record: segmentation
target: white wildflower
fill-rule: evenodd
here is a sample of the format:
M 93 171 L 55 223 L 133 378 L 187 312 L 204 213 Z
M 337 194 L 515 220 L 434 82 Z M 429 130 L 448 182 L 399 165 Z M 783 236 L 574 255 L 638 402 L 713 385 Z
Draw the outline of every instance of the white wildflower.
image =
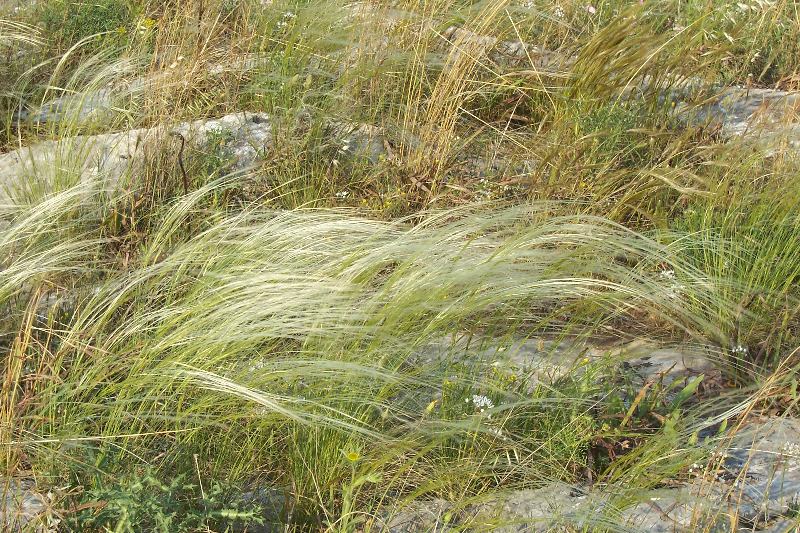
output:
M 286 28 L 296 17 L 296 13 L 295 15 L 292 11 L 288 11 L 282 15 L 282 19 L 277 23 L 277 27 L 281 29 Z
M 491 399 L 486 396 L 482 395 L 472 395 L 472 402 L 476 408 L 480 409 L 482 413 L 486 409 L 493 409 L 494 405 Z
M 671 280 L 675 278 L 675 274 L 674 270 L 663 270 L 665 271 L 660 272 L 659 276 L 662 280 L 663 279 Z
M 674 270 L 668 269 L 669 270 L 664 270 L 659 273 L 659 279 L 670 282 L 666 290 L 666 294 L 668 298 L 675 299 L 680 297 L 685 287 L 680 283 L 677 282 L 676 275 Z
M 596 8 L 592 5 L 591 4 L 586 6 L 586 11 L 590 14 L 592 15 L 596 14 Z
M 340 191 L 335 194 L 336 198 L 340 199 L 344 199 L 348 197 L 349 193 L 349 191 L 343 190 L 344 191 Z
M 503 440 L 507 440 L 506 436 L 505 435 L 501 429 L 499 428 L 489 427 L 489 432 L 494 435 L 494 436 Z
M 740 344 L 738 344 L 731 349 L 731 353 L 738 356 L 746 356 L 748 353 L 748 348 Z
M 783 447 L 782 452 L 786 456 L 786 465 L 789 469 L 794 470 L 800 468 L 800 444 L 792 442 L 794 443 L 788 443 Z
M 565 17 L 565 13 L 562 7 L 560 6 L 556 6 L 553 13 L 555 17 L 560 19 Z

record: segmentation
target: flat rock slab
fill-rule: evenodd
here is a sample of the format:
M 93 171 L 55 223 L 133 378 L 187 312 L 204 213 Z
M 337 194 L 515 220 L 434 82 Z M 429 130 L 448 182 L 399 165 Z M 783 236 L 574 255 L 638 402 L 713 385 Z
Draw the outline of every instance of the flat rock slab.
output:
M 45 531 L 45 529 L 34 524 L 41 515 L 46 512 L 47 506 L 45 499 L 35 491 L 33 483 L 8 479 L 0 481 L 0 530 L 1 532 L 12 532 L 26 530 Z
M 95 122 L 100 122 L 114 114 L 114 92 L 109 88 L 103 88 L 98 90 L 88 92 L 84 94 L 68 94 L 48 101 L 36 109 L 32 110 L 20 110 L 14 113 L 12 120 L 37 124 L 57 123 L 64 121 L 68 121 L 79 124 L 85 124 Z
M 698 479 L 682 487 L 653 492 L 649 500 L 625 511 L 623 515 L 628 522 L 646 531 L 691 531 L 700 524 L 709 527 L 713 531 L 729 531 L 732 523 L 740 524 L 740 531 L 794 531 L 800 524 L 794 514 L 800 498 L 800 420 L 776 417 L 751 422 L 738 430 L 727 447 L 723 464 L 726 482 L 720 479 Z
M 663 347 L 644 340 L 618 345 L 607 345 L 589 340 L 576 340 L 570 339 L 559 341 L 540 338 L 527 338 L 496 341 L 487 339 L 457 340 L 443 339 L 426 347 L 416 355 L 425 362 L 440 360 L 471 362 L 479 362 L 528 375 L 534 383 L 540 381 L 551 382 L 566 375 L 586 360 L 593 361 L 609 358 L 619 361 L 622 366 L 642 380 L 662 378 L 667 384 L 677 379 L 718 372 L 712 360 L 697 346 L 681 346 Z
M 585 493 L 566 484 L 554 482 L 539 489 L 515 491 L 494 495 L 480 502 L 459 505 L 442 500 L 416 501 L 388 513 L 376 525 L 379 531 L 402 533 L 414 531 L 459 531 L 464 530 L 514 532 L 564 531 L 601 529 L 642 532 L 742 531 L 780 533 L 795 532 L 800 525 L 795 509 L 800 501 L 800 419 L 770 418 L 749 423 L 738 431 L 731 440 L 725 467 L 731 475 L 725 478 L 702 476 L 681 486 L 644 492 L 638 503 L 621 510 L 612 507 L 613 499 L 601 489 Z
M 585 502 L 586 496 L 576 494 L 568 485 L 556 483 L 539 489 L 514 491 L 495 496 L 485 501 L 460 507 L 441 499 L 426 501 L 415 501 L 402 508 L 387 514 L 383 518 L 376 521 L 376 530 L 388 533 L 415 533 L 421 531 L 459 531 L 466 527 L 470 530 L 509 533 L 520 531 L 552 531 L 571 513 L 573 522 L 577 520 L 574 514 L 581 512 L 581 507 Z M 590 518 L 584 515 L 583 520 Z
M 791 418 L 775 417 L 749 424 L 737 432 L 727 452 L 725 467 L 730 470 L 738 470 L 739 474 L 732 491 L 733 498 L 739 502 L 739 514 L 748 520 L 757 523 L 764 523 L 789 514 L 800 502 L 800 420 Z
M 440 499 L 436 500 L 413 502 L 403 508 L 394 510 L 377 519 L 374 525 L 375 530 L 388 533 L 414 533 L 422 531 L 440 531 L 447 530 L 450 526 L 451 516 L 450 511 L 453 507 L 449 502 Z
M 96 135 L 75 136 L 55 141 L 46 141 L 0 155 L 0 203 L 7 202 L 19 194 L 38 189 L 46 191 L 60 190 L 79 183 L 91 181 L 100 183 L 103 188 L 114 189 L 123 178 L 142 164 L 145 158 L 144 146 L 162 143 L 177 155 L 180 146 L 170 135 L 178 134 L 191 143 L 202 145 L 208 140 L 210 133 L 215 131 L 224 132 L 230 139 L 225 148 L 233 155 L 234 167 L 243 167 L 253 163 L 272 145 L 271 123 L 267 114 L 251 113 L 236 113 L 213 119 L 203 119 L 170 127 L 160 126 Z

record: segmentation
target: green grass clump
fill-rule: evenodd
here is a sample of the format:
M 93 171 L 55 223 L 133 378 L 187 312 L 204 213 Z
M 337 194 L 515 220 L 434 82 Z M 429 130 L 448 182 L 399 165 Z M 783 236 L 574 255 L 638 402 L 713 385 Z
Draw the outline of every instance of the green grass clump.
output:
M 727 191 L 728 204 L 723 206 L 711 202 L 688 210 L 681 221 L 684 227 L 695 233 L 698 243 L 689 250 L 688 256 L 701 270 L 714 273 L 718 279 L 727 281 L 716 289 L 736 303 L 733 307 L 721 306 L 717 311 L 720 323 L 726 324 L 728 331 L 721 347 L 729 353 L 732 366 L 745 373 L 757 373 L 779 366 L 796 345 L 798 338 L 800 296 L 797 287 L 800 265 L 797 261 L 797 247 L 800 225 L 796 210 L 796 178 L 792 174 L 784 179 L 787 193 L 777 201 L 771 192 L 755 193 L 746 185 L 735 186 Z
M 117 47 L 126 43 L 128 33 L 140 31 L 135 25 L 138 8 L 135 4 L 125 1 L 110 0 L 92 1 L 57 0 L 43 3 L 37 7 L 34 16 L 38 24 L 47 32 L 53 51 L 63 53 L 76 44 L 92 37 L 97 37 L 90 47 L 83 49 L 87 54 L 104 47 Z
M 186 470 L 197 455 L 205 472 L 244 483 L 255 481 L 284 489 L 297 523 L 334 524 L 348 508 L 373 509 L 386 497 L 405 494 L 474 497 L 497 486 L 501 478 L 537 485 L 547 464 L 548 477 L 574 482 L 585 474 L 587 449 L 602 429 L 594 416 L 605 411 L 596 373 L 559 383 L 558 392 L 545 386 L 528 389 L 522 378 L 498 374 L 484 381 L 480 365 L 425 362 L 428 346 L 464 331 L 509 333 L 508 312 L 542 331 L 591 327 L 621 316 L 627 307 L 658 309 L 678 327 L 692 328 L 694 318 L 670 300 L 647 266 L 653 253 L 662 261 L 670 250 L 599 219 L 546 216 L 547 211 L 509 209 L 486 215 L 472 210 L 431 215 L 417 227 L 359 219 L 324 211 L 261 212 L 204 219 L 189 236 L 187 222 L 203 212 L 194 207 L 214 186 L 190 195 L 164 211 L 126 270 L 116 272 L 104 238 L 90 239 L 83 229 L 97 213 L 86 209 L 86 190 L 64 192 L 35 218 L 21 217 L 6 231 L 9 256 L 16 257 L 4 272 L 11 323 L 5 327 L 28 332 L 8 347 L 23 362 L 8 371 L 19 399 L 30 394 L 50 401 L 21 410 L 12 399 L 7 412 L 7 468 L 27 457 L 44 477 L 80 476 L 89 453 L 111 466 L 138 456 L 162 473 Z M 393 479 L 389 483 L 344 494 L 339 488 L 348 476 Z M 476 470 L 471 477 L 438 476 L 455 461 Z M 622 250 L 646 269 L 636 273 L 613 259 Z M 62 295 L 68 303 L 37 310 L 52 295 Z M 76 236 L 53 247 L 52 240 L 63 236 L 72 223 Z M 354 474 L 346 458 L 351 452 L 364 459 Z M 493 404 L 464 404 L 473 394 L 489 399 Z M 218 437 L 221 426 L 236 426 L 240 430 Z M 94 270 L 82 268 L 91 257 Z M 422 478 L 442 480 L 429 486 Z M 497 464 L 498 453 L 510 458 Z

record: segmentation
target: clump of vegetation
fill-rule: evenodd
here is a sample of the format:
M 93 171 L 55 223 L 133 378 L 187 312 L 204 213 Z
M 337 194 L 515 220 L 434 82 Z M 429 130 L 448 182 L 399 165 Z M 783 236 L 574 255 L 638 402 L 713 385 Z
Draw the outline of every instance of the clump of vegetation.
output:
M 755 141 L 735 137 L 721 125 L 713 94 L 727 82 L 786 88 L 797 75 L 793 5 L 782 1 L 718 6 L 697 2 L 609 2 L 368 3 L 203 0 L 151 2 L 45 0 L 33 6 L 0 7 L 0 64 L 16 74 L 0 81 L 0 357 L 5 389 L 0 401 L 0 441 L 4 473 L 55 488 L 59 517 L 74 530 L 227 531 L 278 521 L 286 530 L 378 531 L 382 520 L 408 502 L 451 501 L 453 517 L 509 491 L 561 484 L 606 491 L 610 518 L 650 489 L 692 478 L 691 465 L 712 454 L 727 425 L 765 403 L 753 389 L 797 391 L 790 378 L 800 340 L 800 280 L 797 160 L 777 120 Z M 701 373 L 639 375 L 620 346 L 645 339 L 649 346 L 691 346 L 718 365 Z M 258 123 L 204 130 L 201 144 L 175 125 L 242 111 L 258 114 Z M 127 143 L 128 152 L 112 152 L 93 133 Z M 101 107 L 102 121 L 84 111 L 89 97 Z M 18 161 L 33 162 L 22 175 L 8 173 Z M 791 402 L 775 401 L 768 409 L 796 410 Z M 246 147 L 248 128 L 260 131 L 258 141 Z M 522 341 L 538 349 L 515 358 Z M 52 161 L 36 151 L 58 146 Z
M 88 39 L 96 40 L 90 46 L 82 48 L 86 54 L 104 47 L 113 47 L 125 44 L 128 33 L 140 31 L 135 25 L 138 6 L 128 1 L 110 0 L 91 1 L 77 0 L 56 0 L 37 4 L 33 15 L 40 26 L 50 37 L 50 44 L 55 52 L 65 52 L 70 48 Z
M 182 473 L 166 482 L 161 481 L 146 470 L 117 480 L 112 484 L 102 483 L 96 488 L 84 491 L 75 504 L 79 511 L 69 516 L 68 527 L 88 531 L 98 531 L 109 530 L 125 532 L 143 531 L 178 532 L 227 529 L 234 523 L 240 527 L 264 523 L 263 512 L 256 504 L 241 506 L 241 490 L 231 493 L 230 489 L 216 482 L 207 483 L 203 487 L 203 480 L 187 481 Z

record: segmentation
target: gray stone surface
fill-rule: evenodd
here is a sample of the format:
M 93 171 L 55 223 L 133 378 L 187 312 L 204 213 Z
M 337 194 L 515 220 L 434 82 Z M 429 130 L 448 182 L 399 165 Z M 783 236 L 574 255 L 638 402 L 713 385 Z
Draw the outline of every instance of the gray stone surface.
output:
M 437 500 L 413 502 L 403 507 L 384 514 L 375 521 L 373 530 L 388 533 L 414 533 L 424 531 L 448 531 L 452 525 L 449 519 L 449 513 L 452 508 L 451 504 L 445 500 L 437 499 Z
M 45 512 L 47 508 L 46 499 L 36 492 L 33 484 L 29 482 L 5 479 L 0 481 L 0 501 L 2 505 L 0 509 L 0 531 L 7 532 L 13 532 L 25 530 L 44 531 L 48 529 L 38 520 Z
M 707 125 L 719 127 L 725 135 L 732 136 L 752 135 L 756 136 L 778 131 L 798 122 L 800 107 L 800 95 L 774 89 L 730 87 L 711 92 L 713 96 L 697 105 L 691 105 L 688 95 L 679 92 L 671 96 L 677 101 L 676 114 L 692 124 Z
M 495 63 L 499 64 L 520 63 L 527 67 L 535 69 L 541 74 L 547 71 L 557 72 L 570 67 L 574 62 L 576 58 L 519 41 L 504 40 L 491 36 L 481 35 L 472 31 L 456 26 L 450 26 L 441 34 L 447 44 L 455 49 L 458 54 L 461 50 L 471 58 L 480 59 L 487 57 Z
M 280 533 L 286 531 L 284 510 L 287 500 L 286 491 L 269 487 L 263 487 L 242 493 L 242 503 L 246 505 L 255 505 L 261 508 L 263 512 L 262 517 L 264 524 L 247 525 L 246 533 Z M 243 530 L 234 524 L 233 531 L 238 532 Z
M 527 375 L 532 385 L 541 381 L 549 383 L 568 373 L 575 362 L 582 354 L 580 348 L 535 338 L 511 340 L 499 343 L 486 339 L 474 338 L 469 340 L 463 339 L 442 339 L 423 348 L 412 358 L 425 363 L 446 362 L 458 362 L 502 369 Z
M 236 113 L 213 119 L 204 119 L 171 127 L 161 126 L 95 135 L 78 136 L 39 143 L 0 155 L 0 204 L 17 194 L 37 186 L 46 190 L 60 189 L 83 182 L 96 182 L 101 188 L 112 189 L 131 171 L 144 161 L 144 146 L 153 143 L 171 147 L 177 156 L 179 144 L 170 134 L 179 133 L 189 142 L 202 145 L 213 131 L 224 131 L 231 137 L 225 148 L 233 155 L 233 168 L 242 168 L 255 162 L 271 145 L 271 124 L 268 115 L 251 113 Z
M 675 79 L 672 87 L 660 92 L 664 102 L 673 105 L 673 114 L 686 124 L 716 128 L 729 137 L 740 137 L 758 141 L 771 147 L 775 142 L 788 140 L 793 146 L 800 147 L 800 94 L 768 88 L 750 88 L 737 86 L 715 89 L 699 79 Z M 575 58 L 519 41 L 505 41 L 491 36 L 481 35 L 457 26 L 451 26 L 441 34 L 448 44 L 457 50 L 461 48 L 472 57 L 488 57 L 498 64 L 519 63 L 536 70 L 539 74 L 569 70 L 575 63 Z M 646 77 L 639 85 L 623 90 L 631 98 L 638 98 L 652 82 Z
M 337 143 L 336 159 L 365 159 L 374 164 L 383 159 L 391 156 L 390 149 L 384 132 L 379 128 L 372 126 L 334 121 L 328 124 L 328 132 L 333 141 Z
M 727 87 L 715 90 L 699 79 L 676 79 L 672 87 L 662 92 L 662 99 L 674 105 L 673 114 L 688 124 L 716 127 L 729 137 L 740 136 L 762 140 L 773 140 L 780 135 L 800 141 L 800 131 L 795 127 L 800 119 L 800 94 L 768 88 Z M 451 26 L 441 34 L 448 44 L 457 50 L 461 48 L 472 57 L 488 57 L 498 64 L 513 62 L 521 63 L 542 73 L 567 70 L 575 64 L 575 58 L 519 41 L 505 41 L 491 36 L 481 35 L 463 28 Z M 640 85 L 624 91 L 635 98 L 650 85 L 651 80 L 645 78 Z
M 724 463 L 725 479 L 698 479 L 684 486 L 654 492 L 647 501 L 626 510 L 623 515 L 627 522 L 643 531 L 693 531 L 700 523 L 714 531 L 729 531 L 732 517 L 740 524 L 740 531 L 792 531 L 798 524 L 795 514 L 800 498 L 800 420 L 785 418 L 770 418 L 765 420 L 751 422 L 736 432 L 726 452 Z
M 556 340 L 541 338 L 506 340 L 502 344 L 484 339 L 473 339 L 468 346 L 465 340 L 454 341 L 443 340 L 426 348 L 423 352 L 428 361 L 437 358 L 482 360 L 492 365 L 531 373 L 536 380 L 552 381 L 567 374 L 583 359 L 596 360 L 603 358 L 613 358 L 643 379 L 663 377 L 667 383 L 684 377 L 714 372 L 714 364 L 698 347 L 684 346 L 662 347 L 644 339 L 623 344 L 607 344 L 591 339 L 572 339 Z
M 384 514 L 383 518 L 376 521 L 373 530 L 388 533 L 414 533 L 422 531 L 459 531 L 465 529 L 472 531 L 494 531 L 502 533 L 511 533 L 521 531 L 552 531 L 565 524 L 588 523 L 591 513 L 586 512 L 588 500 L 587 496 L 577 494 L 567 485 L 555 483 L 538 489 L 514 491 L 495 496 L 488 500 L 460 507 L 441 499 L 413 502 L 403 507 Z
M 788 418 L 771 418 L 764 421 L 750 424 L 744 428 L 735 436 L 727 453 L 726 468 L 740 472 L 731 492 L 732 498 L 739 503 L 739 514 L 747 520 L 756 523 L 765 523 L 793 512 L 800 506 L 800 420 Z
M 516 491 L 499 497 L 492 501 L 473 507 L 472 512 L 474 516 L 473 521 L 478 529 L 485 528 L 502 533 L 506 533 L 559 530 L 568 525 L 581 529 L 596 526 L 595 519 L 600 517 L 592 511 L 605 506 L 604 499 L 593 498 L 574 490 L 574 488 L 560 483 L 554 483 L 538 489 Z
M 725 487 L 712 483 L 694 483 L 684 487 L 651 491 L 644 496 L 644 501 L 622 511 L 620 521 L 633 531 L 665 533 L 694 531 L 706 528 L 711 531 L 717 531 L 721 522 L 718 515 L 725 492 Z
M 268 57 L 256 54 L 245 54 L 231 58 L 227 61 L 205 65 L 176 63 L 168 68 L 139 75 L 135 74 L 133 65 L 126 64 L 115 74 L 112 79 L 99 88 L 73 92 L 48 100 L 40 105 L 29 102 L 27 106 L 14 113 L 13 120 L 39 125 L 63 123 L 70 126 L 85 126 L 89 124 L 108 123 L 119 113 L 123 113 L 131 101 L 141 103 L 143 95 L 167 88 L 184 86 L 187 79 L 201 77 L 215 79 L 232 72 L 247 72 L 252 71 L 266 64 Z
M 663 533 L 699 531 L 730 532 L 732 523 L 738 524 L 736 531 L 783 533 L 795 531 L 799 524 L 796 512 L 800 497 L 800 421 L 793 419 L 772 418 L 748 423 L 734 435 L 725 465 L 726 476 L 701 476 L 674 487 L 642 492 L 638 501 L 623 509 L 615 509 L 603 488 L 587 493 L 565 484 L 555 483 L 533 490 L 523 490 L 497 495 L 481 502 L 457 506 L 444 500 L 418 501 L 387 514 L 388 518 L 376 524 L 376 530 L 390 532 L 470 530 L 479 531 L 522 532 L 588 530 L 602 530 Z
M 36 124 L 43 124 L 64 121 L 74 124 L 84 124 L 102 120 L 110 117 L 113 112 L 113 94 L 111 89 L 107 88 L 85 94 L 68 94 L 49 101 L 37 108 L 19 111 L 14 114 L 13 121 L 29 121 Z

